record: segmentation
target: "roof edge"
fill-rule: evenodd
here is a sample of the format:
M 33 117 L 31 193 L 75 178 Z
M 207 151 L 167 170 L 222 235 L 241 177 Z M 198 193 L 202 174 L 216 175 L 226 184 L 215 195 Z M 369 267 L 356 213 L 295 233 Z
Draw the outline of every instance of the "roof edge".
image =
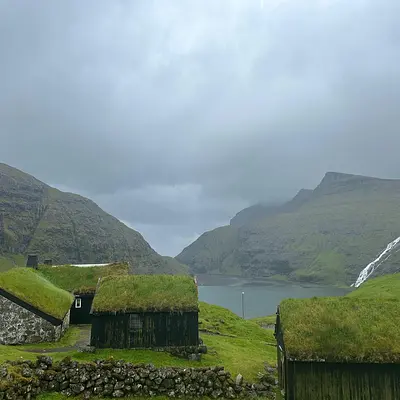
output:
M 36 315 L 49 322 L 54 326 L 58 326 L 62 324 L 65 317 L 70 310 L 69 308 L 62 319 L 60 319 L 55 317 L 42 311 L 12 294 L 1 288 L 0 289 L 0 295 L 6 298 L 21 307 L 26 309 Z M 71 306 L 72 304 L 74 302 L 71 302 Z
M 90 313 L 90 314 L 95 316 L 116 315 L 136 314 L 155 313 L 198 313 L 200 308 L 196 307 L 198 308 L 182 309 L 162 309 L 158 310 L 152 309 L 136 309 L 138 310 L 132 309 L 127 310 L 107 311 L 97 311 L 92 309 Z

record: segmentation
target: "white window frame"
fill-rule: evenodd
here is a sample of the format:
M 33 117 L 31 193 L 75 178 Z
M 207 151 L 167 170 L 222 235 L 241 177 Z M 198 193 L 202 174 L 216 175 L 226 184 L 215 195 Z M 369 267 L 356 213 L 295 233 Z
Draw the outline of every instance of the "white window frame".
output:
M 78 297 L 76 298 L 75 299 L 75 308 L 77 308 L 77 309 L 82 307 L 81 300 L 82 299 Z

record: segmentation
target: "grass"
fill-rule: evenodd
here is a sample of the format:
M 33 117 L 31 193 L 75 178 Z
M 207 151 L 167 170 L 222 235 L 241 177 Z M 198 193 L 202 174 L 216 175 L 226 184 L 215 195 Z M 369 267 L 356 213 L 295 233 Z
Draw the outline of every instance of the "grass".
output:
M 241 319 L 230 311 L 221 307 L 200 303 L 200 320 L 209 322 L 210 326 L 214 326 L 214 334 L 208 334 L 201 332 L 201 337 L 208 348 L 208 353 L 204 355 L 201 362 L 190 361 L 174 357 L 167 353 L 147 350 L 121 350 L 107 349 L 97 350 L 95 354 L 82 353 L 74 351 L 48 353 L 55 361 L 60 360 L 67 356 L 79 361 L 93 361 L 97 359 L 106 359 L 111 357 L 135 363 L 152 363 L 158 367 L 165 366 L 197 367 L 206 366 L 222 365 L 234 376 L 241 373 L 247 381 L 256 381 L 257 373 L 263 371 L 264 362 L 276 365 L 276 348 L 272 330 L 263 329 L 253 322 Z M 0 346 L 0 363 L 8 360 L 35 359 L 38 354 L 24 351 L 39 347 L 36 345 L 24 345 L 22 346 Z M 74 344 L 79 336 L 79 330 L 71 327 L 66 336 L 59 342 L 39 346 L 42 348 L 51 349 L 51 347 L 68 347 Z M 228 333 L 232 336 L 223 336 Z M 220 323 L 222 327 L 216 328 Z M 221 324 L 220 320 L 226 322 Z
M 106 276 L 125 275 L 129 273 L 129 265 L 126 263 L 116 263 L 109 266 L 95 267 L 77 267 L 69 265 L 56 267 L 46 266 L 39 266 L 39 273 L 57 286 L 63 289 L 77 294 L 92 293 L 95 291 L 99 278 Z
M 398 339 L 400 332 L 400 303 L 397 299 L 371 298 L 346 297 L 299 299 L 288 299 L 283 301 L 280 306 L 281 318 L 285 344 L 289 357 L 301 360 L 322 359 L 329 361 L 378 362 L 400 362 L 400 343 Z
M 200 302 L 199 307 L 200 311 L 199 316 L 199 327 L 201 331 L 207 332 L 212 334 L 246 338 L 251 337 L 252 339 L 265 340 L 266 336 L 266 331 L 258 324 L 253 320 L 245 320 L 231 312 L 227 312 L 227 309 L 223 307 L 209 304 L 204 302 Z
M 138 312 L 147 311 L 197 311 L 198 307 L 198 297 L 196 285 L 192 277 L 183 275 L 129 275 L 125 276 L 112 276 L 102 278 L 93 301 L 93 308 L 94 312 L 114 312 L 119 311 L 123 312 L 132 311 Z
M 363 299 L 373 298 L 394 299 L 400 299 L 400 273 L 396 273 L 383 276 L 368 280 L 364 283 L 358 288 L 346 295 L 349 297 Z
M 252 318 L 251 321 L 255 322 L 257 324 L 262 327 L 267 327 L 275 325 L 276 321 L 276 314 L 268 316 Z
M 56 318 L 62 319 L 69 310 L 73 300 L 73 296 L 66 291 L 57 287 L 46 279 L 29 268 L 14 268 L 6 272 L 0 273 L 0 288 L 1 288 L 40 310 Z

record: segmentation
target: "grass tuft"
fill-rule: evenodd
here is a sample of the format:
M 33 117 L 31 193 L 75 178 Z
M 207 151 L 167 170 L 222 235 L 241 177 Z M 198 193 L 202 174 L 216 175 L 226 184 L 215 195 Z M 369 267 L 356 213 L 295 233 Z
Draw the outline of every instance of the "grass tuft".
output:
M 30 268 L 14 268 L 6 272 L 0 274 L 0 288 L 1 288 L 40 310 L 56 318 L 62 319 L 68 311 L 73 301 L 73 296 L 66 291 L 57 287 Z
M 127 275 L 125 276 L 110 276 L 102 278 L 93 301 L 93 308 L 94 312 L 126 312 L 131 311 L 135 312 L 152 311 L 198 311 L 198 295 L 196 285 L 192 277 L 181 275 Z

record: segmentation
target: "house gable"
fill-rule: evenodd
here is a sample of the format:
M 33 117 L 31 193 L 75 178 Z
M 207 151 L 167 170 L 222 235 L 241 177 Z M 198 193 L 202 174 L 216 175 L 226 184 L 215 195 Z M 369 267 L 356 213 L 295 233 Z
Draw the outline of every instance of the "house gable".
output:
M 0 332 L 0 344 L 13 345 L 18 344 L 35 343 L 47 341 L 57 341 L 68 326 L 69 316 L 68 311 L 63 321 L 47 315 L 1 289 L 0 296 L 0 313 L 1 317 Z

